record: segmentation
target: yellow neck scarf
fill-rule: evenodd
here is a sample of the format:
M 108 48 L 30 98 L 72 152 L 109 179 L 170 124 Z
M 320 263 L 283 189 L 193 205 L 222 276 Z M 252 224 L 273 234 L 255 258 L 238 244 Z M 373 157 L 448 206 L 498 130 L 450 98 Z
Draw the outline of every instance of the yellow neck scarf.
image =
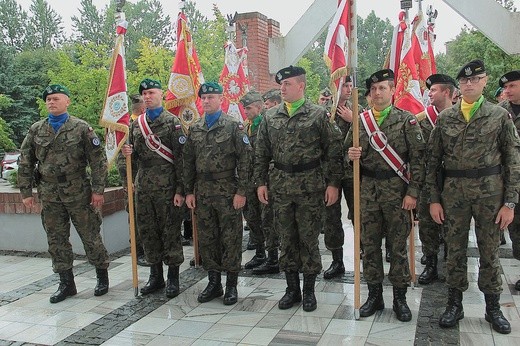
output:
M 286 108 L 289 115 L 290 116 L 291 116 L 304 104 L 305 100 L 305 98 L 303 98 L 291 103 L 287 102 L 285 102 L 285 104 Z
M 461 101 L 461 111 L 467 123 L 468 122 L 469 122 L 472 117 L 484 101 L 484 96 L 481 96 L 476 102 L 472 103 L 467 103 L 463 98 Z

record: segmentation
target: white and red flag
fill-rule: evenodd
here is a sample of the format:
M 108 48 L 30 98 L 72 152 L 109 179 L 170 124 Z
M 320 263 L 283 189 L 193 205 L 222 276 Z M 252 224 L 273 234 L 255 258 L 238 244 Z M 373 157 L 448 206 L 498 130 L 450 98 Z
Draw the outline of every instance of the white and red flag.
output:
M 428 91 L 425 80 L 431 75 L 436 73 L 436 68 L 435 61 L 431 39 L 430 30 L 429 26 L 421 10 L 418 12 L 412 24 L 413 28 L 412 43 L 412 48 L 414 56 L 415 65 L 417 69 L 423 105 L 425 106 L 429 103 L 428 96 Z
M 249 83 L 244 66 L 243 54 L 247 54 L 247 49 L 241 48 L 242 56 L 231 41 L 228 41 L 225 47 L 225 53 L 224 66 L 221 74 L 219 78 L 219 82 L 223 88 L 223 94 L 222 111 L 242 122 L 247 118 L 240 100 L 249 90 Z
M 342 84 L 345 83 L 345 78 L 349 73 L 348 68 L 349 62 L 347 58 L 349 56 L 349 40 L 351 32 L 350 27 L 350 14 L 351 16 L 350 0 L 338 0 L 338 7 L 335 15 L 329 27 L 324 50 L 324 60 L 331 73 L 330 82 L 330 87 L 333 97 L 333 108 L 331 113 L 335 115 L 335 106 L 339 97 Z
M 179 117 L 185 133 L 187 133 L 190 125 L 199 118 L 202 113 L 202 109 L 200 99 L 197 94 L 201 84 L 205 83 L 192 37 L 188 26 L 186 17 L 184 13 L 180 12 L 178 16 L 177 27 L 177 47 L 175 57 L 172 65 L 168 88 L 166 95 L 166 101 L 165 105 L 168 110 Z
M 392 43 L 390 61 L 390 68 L 393 68 L 395 76 L 395 84 L 394 105 L 411 113 L 416 114 L 424 110 L 424 106 L 422 100 L 422 95 L 419 80 L 419 76 L 416 65 L 412 48 L 412 34 L 409 23 L 407 23 L 405 14 L 402 11 L 399 16 L 400 21 L 394 31 L 394 35 Z
M 129 122 L 130 116 L 128 108 L 128 102 L 125 65 L 124 36 L 127 29 L 128 23 L 122 18 L 117 24 L 116 30 L 117 34 L 114 51 L 113 52 L 107 91 L 99 123 L 102 126 L 106 128 L 105 139 L 105 148 L 109 167 L 116 159 L 120 149 L 127 139 L 129 131 Z

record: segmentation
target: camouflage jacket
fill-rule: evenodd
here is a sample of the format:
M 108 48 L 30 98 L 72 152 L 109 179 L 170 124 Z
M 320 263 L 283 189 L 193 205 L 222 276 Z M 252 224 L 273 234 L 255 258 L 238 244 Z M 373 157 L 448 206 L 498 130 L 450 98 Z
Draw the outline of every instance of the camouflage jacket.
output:
M 290 118 L 284 104 L 269 109 L 259 127 L 257 143 L 255 151 L 255 159 L 254 180 L 259 185 L 266 185 L 268 181 L 272 192 L 283 195 L 290 194 L 303 194 L 311 192 L 324 191 L 327 185 L 339 187 L 342 176 L 342 165 L 341 142 L 337 140 L 339 130 L 335 124 L 331 124 L 323 107 L 315 105 L 307 100 Z M 290 165 L 306 164 L 317 160 L 321 161 L 320 166 L 300 172 L 290 173 L 277 168 L 275 164 Z M 271 171 L 268 179 L 269 164 L 273 159 L 275 166 Z
M 343 142 L 351 126 L 351 122 L 349 122 L 345 121 L 336 111 L 336 114 L 334 118 L 334 120 L 341 131 L 342 135 L 342 142 Z M 348 108 L 352 110 L 352 103 L 349 99 L 345 104 Z
M 431 135 L 429 148 L 430 152 L 427 172 L 426 183 L 432 203 L 440 203 L 440 191 L 436 183 L 436 174 L 442 162 L 446 170 L 462 170 L 484 168 L 502 165 L 502 175 L 497 174 L 478 178 L 446 178 L 443 185 L 452 184 L 459 184 L 460 193 L 468 199 L 472 199 L 504 194 L 504 202 L 518 202 L 518 190 L 520 182 L 520 142 L 517 131 L 507 111 L 485 100 L 469 122 L 465 120 L 460 109 L 460 101 L 453 106 L 441 112 L 436 125 Z
M 38 170 L 41 180 L 37 187 L 42 200 L 70 202 L 83 197 L 85 188 L 91 189 L 94 193 L 103 194 L 107 172 L 107 164 L 105 151 L 99 139 L 88 123 L 73 116 L 69 117 L 56 134 L 46 119 L 41 120 L 32 125 L 22 144 L 20 162 L 18 173 L 18 181 L 23 199 L 32 196 L 32 186 L 34 182 L 34 168 L 38 163 Z M 91 168 L 91 179 L 87 179 L 87 166 Z
M 511 105 L 510 101 L 506 100 L 503 101 L 502 101 L 497 105 L 507 110 L 512 117 L 513 119 L 513 121 L 518 131 L 520 131 L 520 114 L 516 116 Z
M 426 143 L 429 140 L 433 127 L 430 121 L 428 120 L 426 111 L 423 111 L 415 115 L 419 124 Z
M 184 183 L 186 194 L 196 193 L 200 195 L 211 196 L 227 196 L 237 194 L 244 196 L 250 179 L 250 163 L 252 149 L 242 124 L 232 117 L 223 112 L 216 123 L 209 130 L 203 117 L 190 126 L 190 132 L 184 148 Z M 231 177 L 215 179 L 207 176 L 225 173 L 229 171 L 236 171 Z
M 181 124 L 179 119 L 168 111 L 164 110 L 152 123 L 146 115 L 146 119 L 153 134 L 160 138 L 161 143 L 172 150 L 174 158 L 173 164 L 168 162 L 157 153 L 149 148 L 146 144 L 145 139 L 141 131 L 138 120 L 132 122 L 130 129 L 129 140 L 133 147 L 132 160 L 137 163 L 137 173 L 135 177 L 135 183 L 136 189 L 142 192 L 157 190 L 165 190 L 170 189 L 174 193 L 183 194 L 182 175 L 182 169 L 183 165 L 182 154 L 182 146 L 186 139 L 183 134 Z
M 385 120 L 379 127 L 386 136 L 389 144 L 407 165 L 411 175 L 410 183 L 407 185 L 397 174 L 393 177 L 385 180 L 362 176 L 361 191 L 363 198 L 373 201 L 393 201 L 402 199 L 406 195 L 417 198 L 424 182 L 425 169 L 424 160 L 424 153 L 426 145 L 420 128 L 414 115 L 394 106 Z M 360 120 L 359 132 L 360 144 L 362 148 L 362 154 L 360 162 L 361 172 L 365 169 L 371 171 L 388 171 L 392 170 L 378 151 L 369 144 L 369 136 Z M 345 139 L 345 162 L 350 162 L 348 158 L 348 148 L 353 146 L 352 128 Z M 352 176 L 352 165 L 348 164 L 346 171 L 347 177 Z

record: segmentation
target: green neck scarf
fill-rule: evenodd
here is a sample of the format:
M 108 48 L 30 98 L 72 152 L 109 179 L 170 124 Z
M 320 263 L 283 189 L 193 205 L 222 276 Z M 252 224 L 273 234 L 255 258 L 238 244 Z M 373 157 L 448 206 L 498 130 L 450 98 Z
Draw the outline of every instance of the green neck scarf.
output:
M 481 105 L 484 101 L 485 99 L 483 95 L 481 95 L 481 96 L 474 104 L 471 110 L 470 111 L 470 119 L 471 119 L 475 112 L 479 109 Z
M 251 132 L 252 132 L 256 131 L 255 130 L 259 125 L 262 119 L 262 114 L 259 114 L 256 118 L 255 117 L 251 123 L 251 128 L 250 126 Z
M 291 116 L 304 104 L 305 100 L 305 98 L 303 98 L 291 103 L 287 102 L 285 102 L 285 105 L 288 112 L 289 116 Z
M 385 119 L 386 119 L 390 112 L 392 108 L 392 105 L 389 106 L 381 111 L 380 110 L 380 115 L 378 121 L 377 119 L 378 125 L 378 126 L 382 126 L 381 125 Z

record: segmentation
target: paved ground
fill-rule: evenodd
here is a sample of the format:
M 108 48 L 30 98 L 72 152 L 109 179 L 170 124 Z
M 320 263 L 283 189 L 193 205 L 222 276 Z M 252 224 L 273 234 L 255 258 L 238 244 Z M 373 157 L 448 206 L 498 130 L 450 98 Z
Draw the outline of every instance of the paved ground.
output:
M 355 320 L 353 304 L 353 242 L 351 222 L 344 222 L 346 241 L 344 257 L 347 272 L 341 279 L 326 281 L 320 275 L 316 285 L 318 310 L 308 313 L 298 306 L 288 310 L 278 310 L 277 303 L 285 291 L 285 281 L 282 274 L 255 277 L 248 271 L 242 271 L 239 278 L 239 302 L 232 306 L 223 306 L 221 298 L 205 304 L 197 303 L 196 296 L 207 284 L 206 274 L 203 270 L 190 267 L 188 263 L 193 254 L 192 246 L 184 247 L 186 260 L 181 267 L 181 294 L 173 299 L 167 299 L 162 292 L 143 297 L 134 297 L 131 274 L 131 259 L 127 251 L 115 255 L 109 269 L 111 287 L 107 295 L 94 298 L 95 269 L 82 258 L 76 259 L 74 270 L 79 294 L 58 304 L 50 304 L 48 298 L 57 288 L 58 276 L 51 271 L 50 260 L 45 254 L 23 254 L 0 251 L 0 345 L 265 345 L 407 345 L 520 345 L 520 292 L 515 291 L 513 285 L 520 277 L 519 261 L 512 259 L 510 239 L 500 250 L 504 291 L 501 297 L 502 310 L 511 323 L 513 331 L 508 335 L 497 334 L 483 318 L 485 306 L 483 295 L 477 288 L 478 256 L 474 237 L 470 238 L 469 259 L 468 263 L 470 286 L 464 297 L 465 318 L 454 329 L 441 329 L 436 323 L 446 301 L 446 290 L 443 282 L 444 264 L 440 255 L 441 280 L 429 286 L 418 286 L 408 290 L 407 298 L 414 317 L 410 323 L 399 322 L 392 311 L 392 288 L 385 281 L 384 293 L 386 308 L 372 317 Z M 328 267 L 332 259 L 321 238 L 320 244 L 324 269 Z M 420 264 L 420 242 L 416 238 L 416 274 L 420 273 L 424 267 Z M 139 286 L 143 287 L 148 275 L 148 268 L 139 267 Z M 254 251 L 243 251 L 243 264 L 254 255 Z M 361 302 L 367 297 L 366 285 L 361 285 Z M 245 232 L 244 245 L 248 238 Z

